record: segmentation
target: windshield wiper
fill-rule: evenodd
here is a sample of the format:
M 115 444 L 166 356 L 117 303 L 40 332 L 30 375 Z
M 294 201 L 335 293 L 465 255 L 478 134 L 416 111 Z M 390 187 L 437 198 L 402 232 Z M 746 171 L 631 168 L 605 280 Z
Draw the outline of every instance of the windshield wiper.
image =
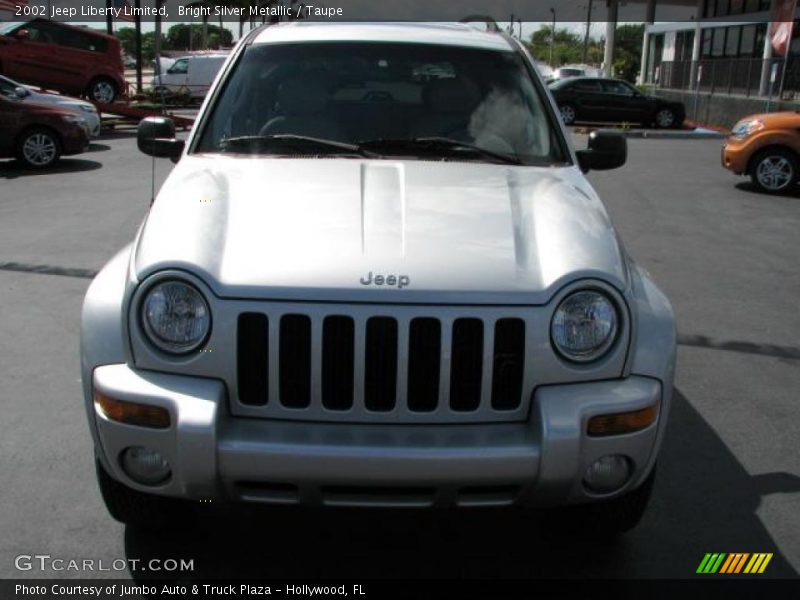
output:
M 384 154 L 389 153 L 422 155 L 446 155 L 451 157 L 456 156 L 462 157 L 469 154 L 500 163 L 520 165 L 524 164 L 522 160 L 516 156 L 493 151 L 473 144 L 445 137 L 419 137 L 407 139 L 379 139 L 360 142 L 358 148 L 371 152 Z
M 246 150 L 262 152 L 281 153 L 294 151 L 304 154 L 326 154 L 372 156 L 356 145 L 314 137 L 291 134 L 276 134 L 261 136 L 242 136 L 223 139 L 220 143 L 220 148 L 224 151 L 235 151 Z

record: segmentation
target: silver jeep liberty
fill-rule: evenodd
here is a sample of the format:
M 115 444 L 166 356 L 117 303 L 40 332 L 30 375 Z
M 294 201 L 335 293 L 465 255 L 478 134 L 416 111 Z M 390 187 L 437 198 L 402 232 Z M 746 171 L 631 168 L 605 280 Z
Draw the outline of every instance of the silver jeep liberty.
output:
M 640 521 L 650 495 L 672 394 L 676 336 L 671 305 L 648 276 L 626 253 L 584 171 L 620 167 L 626 159 L 626 139 L 612 132 L 594 132 L 586 149 L 575 152 L 526 49 L 515 39 L 463 25 L 286 23 L 254 30 L 237 45 L 211 88 L 188 140 L 178 140 L 167 118 L 150 118 L 140 123 L 137 142 L 143 152 L 177 161 L 134 240 L 105 266 L 87 291 L 82 318 L 82 378 L 101 491 L 112 516 L 129 524 L 154 524 L 194 500 L 356 507 L 550 507 L 603 532 L 625 531 Z

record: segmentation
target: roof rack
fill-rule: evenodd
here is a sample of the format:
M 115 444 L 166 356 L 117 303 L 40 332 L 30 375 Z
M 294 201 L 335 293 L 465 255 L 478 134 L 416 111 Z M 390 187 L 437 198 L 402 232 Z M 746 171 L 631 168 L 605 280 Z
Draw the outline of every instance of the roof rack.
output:
M 470 24 L 471 23 L 484 23 L 487 27 L 487 31 L 498 33 L 502 31 L 494 18 L 486 15 L 470 15 L 459 20 L 460 23 Z

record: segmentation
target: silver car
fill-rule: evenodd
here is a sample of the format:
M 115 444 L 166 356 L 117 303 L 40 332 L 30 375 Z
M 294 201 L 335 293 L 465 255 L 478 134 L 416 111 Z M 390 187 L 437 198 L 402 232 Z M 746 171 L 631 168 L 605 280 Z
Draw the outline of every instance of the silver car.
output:
M 137 131 L 141 151 L 178 162 L 155 200 L 136 238 L 106 265 L 88 289 L 82 316 L 82 379 L 100 486 L 111 515 L 123 522 L 150 526 L 172 521 L 192 500 L 359 507 L 547 507 L 586 529 L 609 535 L 637 524 L 649 499 L 672 396 L 676 341 L 675 322 L 669 302 L 644 270 L 628 256 L 585 172 L 622 166 L 627 142 L 616 133 L 595 132 L 584 150 L 572 150 L 555 108 L 525 48 L 512 38 L 459 25 L 320 24 L 292 22 L 254 30 L 234 50 L 212 86 L 188 140 L 175 140 L 174 125 L 165 118 L 146 118 Z

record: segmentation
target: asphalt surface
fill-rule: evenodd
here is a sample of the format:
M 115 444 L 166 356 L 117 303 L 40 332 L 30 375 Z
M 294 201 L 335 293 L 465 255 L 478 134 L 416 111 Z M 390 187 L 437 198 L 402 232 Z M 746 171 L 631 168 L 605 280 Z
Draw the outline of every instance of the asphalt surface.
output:
M 452 513 L 277 512 L 249 509 L 202 508 L 198 527 L 183 533 L 147 533 L 123 527 L 108 517 L 95 484 L 92 451 L 81 399 L 78 346 L 80 305 L 92 273 L 132 238 L 149 205 L 151 159 L 138 153 L 132 136 L 114 133 L 93 144 L 91 152 L 65 161 L 54 173 L 34 174 L 0 160 L 0 442 L 0 577 L 119 577 L 120 572 L 17 571 L 13 561 L 19 554 L 44 554 L 67 559 L 193 558 L 195 571 L 179 577 L 249 576 L 268 577 L 513 577 L 562 576 L 691 577 L 705 552 L 775 552 L 766 576 L 796 577 L 800 568 L 800 329 L 800 196 L 770 197 L 754 193 L 747 184 L 719 167 L 719 140 L 630 139 L 629 164 L 617 171 L 590 174 L 631 254 L 651 272 L 673 302 L 678 317 L 680 336 L 676 393 L 652 503 L 640 527 L 612 544 L 541 535 L 539 516 L 491 511 Z M 156 161 L 156 179 L 160 184 L 172 165 L 167 161 Z M 136 572 L 136 579 L 157 574 Z

